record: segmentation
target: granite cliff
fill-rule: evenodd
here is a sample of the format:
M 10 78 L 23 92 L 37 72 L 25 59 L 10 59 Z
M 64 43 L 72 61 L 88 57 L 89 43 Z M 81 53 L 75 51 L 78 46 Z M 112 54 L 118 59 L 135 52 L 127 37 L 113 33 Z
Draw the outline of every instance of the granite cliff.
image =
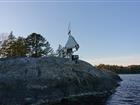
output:
M 97 69 L 88 63 L 84 61 L 79 60 L 77 64 L 76 64 L 68 59 L 64 58 L 51 57 L 37 58 L 30 58 L 24 57 L 26 58 L 19 58 L 1 59 L 0 62 L 0 105 L 47 105 L 58 104 L 62 105 L 64 103 L 65 105 L 73 102 L 73 104 L 78 102 L 78 105 L 80 104 L 79 100 L 81 101 L 85 99 L 91 99 L 95 101 L 96 101 L 96 97 L 105 97 L 111 94 L 119 84 L 120 78 L 118 75 L 111 72 L 100 70 Z

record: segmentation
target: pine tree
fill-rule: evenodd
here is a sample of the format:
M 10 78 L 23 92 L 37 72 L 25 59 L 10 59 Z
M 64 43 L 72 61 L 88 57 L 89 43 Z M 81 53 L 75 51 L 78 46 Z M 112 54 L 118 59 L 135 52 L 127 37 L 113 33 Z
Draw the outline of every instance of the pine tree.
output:
M 0 52 L 0 57 L 23 57 L 25 56 L 38 57 L 51 55 L 52 57 L 53 53 L 53 49 L 50 46 L 49 42 L 42 36 L 39 34 L 33 33 L 29 35 L 26 39 L 22 37 L 16 38 L 13 34 L 13 33 L 12 31 L 8 37 L 8 39 L 4 41 L 5 42 L 1 45 Z
M 7 40 L 5 40 L 1 46 L 0 53 L 1 51 L 1 56 L 4 57 L 10 57 L 14 56 L 14 52 L 13 45 L 15 43 L 16 39 L 14 35 L 13 36 L 13 32 L 11 32 L 10 35 L 9 35 Z
M 30 56 L 35 57 L 48 56 L 50 52 L 51 53 L 52 52 L 52 48 L 50 46 L 49 42 L 47 41 L 46 40 L 42 35 L 35 33 L 30 34 L 26 39 L 26 43 L 29 57 Z
M 25 38 L 21 37 L 17 37 L 19 38 L 13 43 L 12 48 L 14 51 L 14 56 L 18 57 L 22 57 L 26 56 L 27 52 L 27 48 Z
M 17 39 L 13 34 L 13 32 L 11 32 L 10 35 L 9 34 L 7 41 L 6 39 L 2 45 L 1 44 L 0 53 L 1 57 L 21 57 L 26 56 L 27 52 L 27 47 L 25 41 L 25 39 L 21 37 L 20 37 Z
M 45 45 L 43 49 L 43 55 L 46 56 L 54 56 L 54 51 L 51 47 L 49 42 L 47 41 L 46 40 Z
M 60 57 L 64 57 L 65 55 L 65 53 L 64 53 L 62 45 L 59 44 L 58 49 L 56 51 L 56 56 Z

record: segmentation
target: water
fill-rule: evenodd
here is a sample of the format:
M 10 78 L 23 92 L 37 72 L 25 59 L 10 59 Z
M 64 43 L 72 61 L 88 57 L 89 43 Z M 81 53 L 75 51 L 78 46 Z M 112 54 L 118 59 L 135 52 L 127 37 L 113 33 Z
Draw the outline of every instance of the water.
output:
M 123 80 L 118 88 L 117 88 L 115 93 L 109 97 L 109 98 L 106 103 L 106 105 L 140 105 L 140 74 L 122 74 L 124 75 L 120 75 L 120 76 Z

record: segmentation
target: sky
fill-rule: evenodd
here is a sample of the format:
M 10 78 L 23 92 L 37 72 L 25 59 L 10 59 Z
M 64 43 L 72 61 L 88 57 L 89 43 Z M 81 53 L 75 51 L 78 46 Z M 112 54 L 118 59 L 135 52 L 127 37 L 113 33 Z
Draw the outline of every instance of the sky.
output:
M 79 54 L 81 60 L 85 60 L 89 62 L 94 65 L 97 65 L 101 63 L 107 64 L 124 65 L 140 64 L 140 5 L 140 1 L 136 0 L 77 0 L 0 0 L 0 33 L 6 33 L 12 30 L 15 36 L 21 36 L 25 37 L 33 32 L 39 33 L 43 35 L 50 43 L 52 47 L 56 50 L 59 44 L 64 46 L 68 38 L 67 31 L 68 33 L 68 25 L 71 21 L 71 26 L 72 34 L 80 45 L 80 50 L 75 54 Z

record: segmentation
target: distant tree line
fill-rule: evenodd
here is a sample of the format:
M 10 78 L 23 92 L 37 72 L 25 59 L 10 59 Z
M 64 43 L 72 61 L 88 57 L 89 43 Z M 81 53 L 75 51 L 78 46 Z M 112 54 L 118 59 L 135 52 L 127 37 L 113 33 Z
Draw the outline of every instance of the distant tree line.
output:
M 53 54 L 53 49 L 51 48 L 49 43 L 41 34 L 33 33 L 29 35 L 25 38 L 24 37 L 20 37 L 16 38 L 13 34 L 13 32 L 11 32 L 6 41 L 5 39 L 4 42 L 1 44 L 0 49 L 0 58 L 18 57 L 36 57 L 49 56 Z
M 110 65 L 101 64 L 95 67 L 99 69 L 107 70 L 120 74 L 136 74 L 140 73 L 140 65 L 132 65 L 124 67 L 124 66 Z

